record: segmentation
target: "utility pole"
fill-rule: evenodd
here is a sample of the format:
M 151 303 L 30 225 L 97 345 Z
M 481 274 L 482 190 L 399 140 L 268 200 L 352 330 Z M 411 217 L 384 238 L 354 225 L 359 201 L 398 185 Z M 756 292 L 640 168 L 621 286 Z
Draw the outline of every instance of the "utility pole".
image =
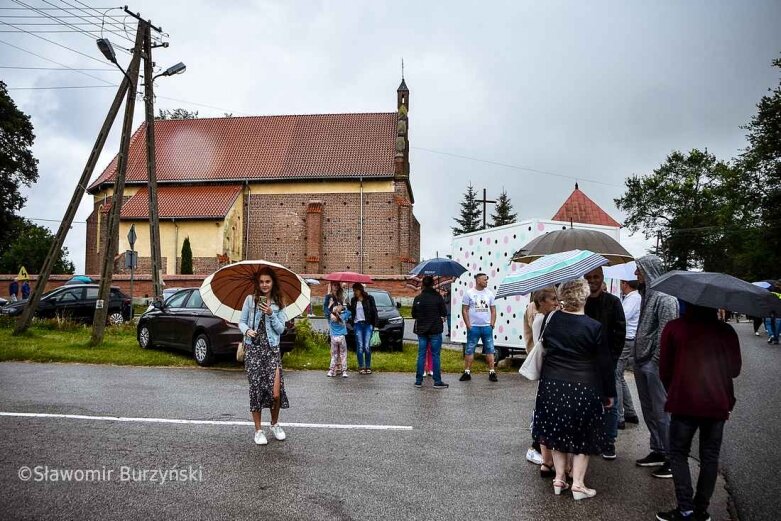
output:
M 154 121 L 153 63 L 152 59 L 151 24 L 145 24 L 144 45 L 144 68 L 146 140 L 149 203 L 148 204 L 150 228 L 150 248 L 153 294 L 153 300 L 161 299 L 163 293 L 161 279 L 162 266 L 158 207 L 157 190 L 155 144 Z
M 107 237 L 104 250 L 99 291 L 93 323 L 93 330 L 90 345 L 94 346 L 102 343 L 105 331 L 113 273 L 114 259 L 118 250 L 120 213 L 122 209 L 130 139 L 132 133 L 133 115 L 143 42 L 146 26 L 139 21 L 131 62 L 127 73 L 131 83 L 130 88 L 127 93 L 121 139 L 117 173 L 107 225 Z
M 483 217 L 483 228 L 481 229 L 486 229 L 487 224 L 486 220 L 487 208 L 488 203 L 494 204 L 497 202 L 494 200 L 487 200 L 487 192 L 485 188 L 483 190 L 483 195 L 482 200 L 477 200 L 477 202 L 482 203 L 483 207 L 482 213 Z
M 128 90 L 133 88 L 128 79 L 124 78 L 121 83 L 111 106 L 99 132 L 97 138 L 72 197 L 54 240 L 52 243 L 44 263 L 39 272 L 37 280 L 26 306 L 15 327 L 14 334 L 19 334 L 28 329 L 52 271 L 74 219 L 80 203 L 85 193 L 87 185 L 102 151 L 109 133 Z

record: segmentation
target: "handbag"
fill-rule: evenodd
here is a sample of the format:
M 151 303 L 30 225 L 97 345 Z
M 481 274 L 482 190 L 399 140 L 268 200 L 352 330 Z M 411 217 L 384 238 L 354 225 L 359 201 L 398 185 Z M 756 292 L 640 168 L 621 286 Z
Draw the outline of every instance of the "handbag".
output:
M 236 360 L 239 362 L 244 362 L 245 356 L 245 352 L 244 341 L 242 340 L 238 345 L 236 356 Z
M 526 358 L 519 371 L 520 374 L 531 381 L 535 381 L 540 379 L 542 370 L 544 353 L 543 336 L 544 331 L 552 316 L 557 310 L 553 310 L 546 318 L 546 322 L 543 327 L 540 337 L 533 347 L 531 353 Z
M 370 347 L 377 347 L 381 345 L 381 340 L 379 332 L 379 330 L 375 329 L 372 334 L 370 340 Z

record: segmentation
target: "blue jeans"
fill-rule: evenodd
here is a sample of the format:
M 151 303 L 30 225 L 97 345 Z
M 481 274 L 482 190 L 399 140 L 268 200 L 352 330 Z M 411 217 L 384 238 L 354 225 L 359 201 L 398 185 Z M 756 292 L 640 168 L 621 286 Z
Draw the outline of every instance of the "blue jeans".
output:
M 604 422 L 606 438 L 609 443 L 615 443 L 618 433 L 619 414 L 616 400 L 614 400 L 613 406 L 605 409 Z M 622 393 L 621 388 L 617 389 L 617 393 Z
M 765 329 L 768 335 L 768 338 L 771 338 L 775 340 L 779 340 L 779 333 L 781 333 L 781 318 L 777 318 L 774 320 L 771 318 L 765 318 L 764 323 Z
M 373 329 L 372 325 L 364 321 L 354 323 L 354 328 L 356 344 L 356 354 L 359 368 L 371 368 L 371 351 L 370 340 L 372 335 Z M 364 363 L 364 353 L 365 355 L 365 366 Z
M 465 352 L 466 355 L 474 355 L 479 340 L 482 340 L 483 345 L 482 352 L 485 355 L 493 355 L 495 351 L 494 345 L 493 330 L 492 326 L 471 326 L 467 333 L 467 342 Z
M 418 335 L 418 354 L 416 372 L 416 383 L 420 384 L 423 380 L 424 365 L 428 343 L 431 347 L 433 366 L 433 377 L 436 384 L 441 383 L 441 369 L 440 356 L 442 341 L 442 334 L 435 334 L 431 335 Z

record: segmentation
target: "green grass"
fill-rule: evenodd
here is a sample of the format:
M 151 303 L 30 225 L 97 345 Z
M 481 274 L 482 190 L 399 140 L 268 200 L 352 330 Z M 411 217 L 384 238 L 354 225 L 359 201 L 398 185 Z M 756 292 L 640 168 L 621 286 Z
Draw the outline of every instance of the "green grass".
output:
M 403 306 L 403 304 L 399 310 L 399 311 L 402 317 L 410 319 L 412 318 L 411 311 L 411 306 Z
M 35 321 L 29 330 L 18 336 L 12 335 L 13 320 L 0 320 L 0 361 L 62 362 L 141 366 L 193 367 L 197 365 L 191 355 L 182 351 L 157 348 L 143 349 L 137 344 L 135 324 L 107 327 L 103 345 L 95 347 L 89 346 L 92 327 L 65 321 Z M 327 370 L 330 362 L 330 350 L 326 334 L 313 331 L 308 320 L 302 319 L 297 322 L 297 342 L 294 350 L 284 355 L 284 365 L 286 369 L 301 370 Z M 375 349 L 372 354 L 372 369 L 377 371 L 400 372 L 414 372 L 417 358 L 417 344 L 405 343 L 402 352 L 383 351 Z M 463 370 L 462 352 L 443 349 L 441 358 L 442 372 L 459 373 Z M 242 366 L 229 357 L 221 357 L 215 367 L 241 370 Z M 477 354 L 472 371 L 478 373 L 488 371 L 481 356 Z M 348 355 L 348 365 L 351 370 L 358 370 L 354 352 Z

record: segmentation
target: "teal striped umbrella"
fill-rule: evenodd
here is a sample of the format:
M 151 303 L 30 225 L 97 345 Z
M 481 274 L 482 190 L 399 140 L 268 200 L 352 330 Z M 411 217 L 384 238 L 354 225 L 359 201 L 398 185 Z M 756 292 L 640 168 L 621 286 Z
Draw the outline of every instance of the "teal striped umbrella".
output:
M 522 267 L 514 273 L 507 275 L 502 281 L 497 292 L 497 298 L 527 294 L 554 284 L 561 283 L 578 278 L 598 267 L 608 264 L 609 260 L 600 255 L 587 250 L 573 250 L 544 256 Z

